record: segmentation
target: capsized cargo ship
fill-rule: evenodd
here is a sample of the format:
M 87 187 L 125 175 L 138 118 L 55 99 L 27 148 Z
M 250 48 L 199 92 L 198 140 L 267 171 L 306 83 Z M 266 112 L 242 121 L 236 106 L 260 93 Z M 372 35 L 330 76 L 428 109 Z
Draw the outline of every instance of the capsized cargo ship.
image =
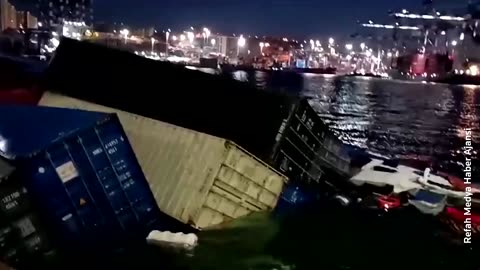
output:
M 17 171 L 29 194 L 54 243 L 63 250 L 81 254 L 101 250 L 109 250 L 139 241 L 143 241 L 151 229 L 167 229 L 146 180 L 120 123 L 116 115 L 67 109 L 32 106 L 0 106 L 0 156 L 7 160 L 16 167 Z
M 253 212 L 272 210 L 276 205 L 279 197 L 287 178 L 262 161 L 232 142 L 221 138 L 190 130 L 152 119 L 57 94 L 46 92 L 40 101 L 39 105 L 46 106 L 72 108 L 93 111 L 112 113 L 117 113 L 141 165 L 159 207 L 163 212 L 186 224 L 189 224 L 198 229 L 203 229 L 248 215 Z
M 321 182 L 328 179 L 333 182 L 350 176 L 350 159 L 344 150 L 342 142 L 333 135 L 305 99 L 291 97 L 268 91 L 261 91 L 246 84 L 223 77 L 202 73 L 169 63 L 154 61 L 125 52 L 93 44 L 63 39 L 47 71 L 46 89 L 72 97 L 143 116 L 234 141 L 287 176 L 293 184 L 286 187 L 306 189 L 302 186 L 308 185 L 308 190 L 315 190 Z M 83 79 L 79 79 L 78 74 L 82 74 Z

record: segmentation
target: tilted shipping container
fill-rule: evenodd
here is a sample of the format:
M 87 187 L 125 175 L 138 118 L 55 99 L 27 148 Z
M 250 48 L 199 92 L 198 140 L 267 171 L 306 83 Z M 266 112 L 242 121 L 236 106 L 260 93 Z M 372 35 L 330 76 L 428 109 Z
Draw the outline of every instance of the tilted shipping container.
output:
M 38 209 L 49 230 L 61 246 L 70 249 L 82 249 L 92 251 L 98 249 L 111 248 L 126 241 L 141 239 L 147 235 L 150 226 L 157 222 L 160 213 L 146 180 L 117 117 L 113 115 L 66 109 L 23 106 L 0 106 L 0 155 L 9 160 L 14 164 L 29 193 L 33 203 Z
M 0 260 L 6 262 L 15 267 L 21 268 L 27 266 L 31 261 L 33 256 L 40 256 L 46 252 L 51 251 L 51 247 L 48 242 L 43 226 L 39 221 L 34 208 L 32 208 L 27 192 L 25 188 L 16 176 L 15 169 L 6 162 L 0 159 Z
M 116 112 L 125 129 L 134 150 L 149 182 L 159 207 L 163 212 L 185 223 L 201 229 L 240 217 L 256 211 L 269 210 L 275 207 L 283 187 L 286 178 L 263 162 L 230 141 L 144 117 L 75 99 L 47 92 L 40 101 L 40 105 L 45 106 L 73 108 L 95 111 L 108 112 Z
M 0 259 L 7 261 L 7 259 L 10 264 L 12 260 L 16 260 L 16 258 L 12 258 L 7 254 L 12 253 L 10 249 L 15 246 L 18 241 L 18 236 L 10 224 L 11 220 L 7 218 L 4 212 L 9 208 L 8 201 L 0 198 Z M 0 192 L 4 192 L 4 186 L 8 179 L 14 171 L 14 167 L 0 159 Z
M 314 183 L 327 178 L 348 177 L 350 160 L 347 154 L 343 152 L 342 143 L 329 130 L 305 99 L 295 98 L 256 89 L 243 83 L 222 77 L 189 70 L 172 64 L 146 59 L 127 52 L 118 51 L 97 45 L 69 40 L 63 40 L 59 47 L 47 73 L 47 87 L 61 94 L 180 126 L 234 141 L 258 157 L 285 173 L 291 181 Z M 76 75 L 82 72 L 90 81 L 78 81 Z

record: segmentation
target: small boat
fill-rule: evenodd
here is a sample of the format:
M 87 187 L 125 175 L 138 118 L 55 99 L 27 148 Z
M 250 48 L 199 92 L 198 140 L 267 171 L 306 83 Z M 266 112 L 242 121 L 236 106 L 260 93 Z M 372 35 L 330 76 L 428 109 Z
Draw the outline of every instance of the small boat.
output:
M 368 184 L 376 186 L 393 186 L 393 193 L 397 194 L 411 190 L 423 188 L 421 184 L 414 180 L 419 177 L 413 173 L 414 169 L 401 165 L 392 160 L 384 160 L 374 159 L 362 167 L 359 173 L 358 173 L 349 180 L 357 186 L 363 186 L 364 184 Z
M 374 158 L 361 169 L 360 171 L 349 180 L 356 185 L 361 186 L 367 184 L 378 186 L 393 186 L 393 193 L 398 194 L 405 192 L 422 189 L 431 191 L 453 197 L 460 198 L 464 197 L 465 193 L 461 191 L 455 190 L 452 184 L 450 184 L 449 180 L 439 175 L 432 173 L 428 167 L 424 172 L 408 166 L 402 165 L 401 166 L 397 160 L 382 160 Z

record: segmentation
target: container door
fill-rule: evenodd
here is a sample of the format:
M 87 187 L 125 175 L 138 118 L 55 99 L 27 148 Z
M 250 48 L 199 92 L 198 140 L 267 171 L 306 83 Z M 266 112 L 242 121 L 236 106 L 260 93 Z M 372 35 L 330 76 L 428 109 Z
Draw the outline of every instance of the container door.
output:
M 96 179 L 99 183 L 103 194 L 101 194 L 107 198 L 107 207 L 114 211 L 115 217 L 123 229 L 126 229 L 132 226 L 136 223 L 136 218 L 130 207 L 129 202 L 123 190 L 119 180 L 106 152 L 107 148 L 104 148 L 96 131 L 81 134 L 82 145 L 85 149 L 86 154 L 96 175 Z M 111 145 L 108 147 L 112 148 L 112 142 L 106 142 Z
M 233 144 L 227 144 L 226 158 L 222 164 L 214 183 L 199 214 L 197 223 L 200 228 L 204 228 L 210 226 L 218 224 L 244 216 L 250 213 L 272 209 L 276 205 L 284 184 L 286 178 L 253 156 Z
M 126 199 L 133 212 L 134 216 L 139 223 L 145 225 L 155 222 L 158 217 L 158 208 L 152 193 L 133 151 L 120 125 L 117 121 L 111 121 L 106 123 L 96 131 L 104 147 L 109 161 L 115 174 L 123 195 Z
M 71 199 L 52 164 L 48 154 L 44 154 L 31 162 L 29 169 L 25 168 L 22 172 L 25 173 L 24 179 L 32 197 L 35 203 L 45 216 L 45 220 L 49 224 L 50 230 L 54 232 L 57 239 L 66 242 L 77 242 L 81 240 L 83 225 L 77 215 Z
M 92 236 L 91 241 L 105 233 L 102 229 L 105 224 L 103 215 L 97 205 L 88 186 L 87 181 L 89 175 L 83 173 L 86 164 L 82 164 L 79 157 L 80 153 L 75 151 L 80 150 L 80 140 L 71 140 L 62 142 L 50 147 L 47 153 L 47 157 L 57 174 L 63 187 L 72 209 L 72 218 L 79 219 L 80 234 Z M 62 219 L 70 220 L 68 213 Z
M 318 182 L 323 175 L 323 171 L 321 167 L 321 163 L 316 162 L 321 154 L 324 139 L 326 135 L 327 128 L 319 118 L 310 106 L 307 101 L 302 101 L 293 115 L 285 131 L 285 136 L 280 147 L 279 155 L 276 160 L 276 166 L 289 177 L 291 181 L 296 181 L 305 183 Z
M 233 144 L 227 146 L 229 151 L 220 171 L 216 184 L 221 185 L 221 182 L 225 183 L 239 191 L 246 196 L 245 199 L 253 204 L 262 205 L 262 208 L 274 208 L 284 185 L 285 177 L 254 156 Z
M 303 184 L 318 183 L 324 178 L 327 168 L 331 168 L 340 173 L 348 173 L 350 160 L 344 153 L 341 141 L 336 138 L 318 116 L 309 104 L 307 100 L 303 100 L 299 105 L 292 117 L 285 131 L 286 135 L 281 144 L 279 153 L 275 160 L 275 164 L 278 169 L 289 177 L 291 181 L 295 181 Z
M 48 148 L 45 156 L 33 163 L 34 179 L 31 184 L 36 200 L 42 204 L 44 209 L 56 222 L 55 226 L 60 233 L 59 238 L 68 242 L 83 243 L 89 246 L 101 247 L 101 243 L 108 245 L 116 245 L 117 241 L 127 240 L 149 224 L 154 222 L 157 217 L 158 210 L 146 180 L 118 121 L 118 120 L 106 122 L 94 128 L 76 134 L 63 141 L 57 143 Z

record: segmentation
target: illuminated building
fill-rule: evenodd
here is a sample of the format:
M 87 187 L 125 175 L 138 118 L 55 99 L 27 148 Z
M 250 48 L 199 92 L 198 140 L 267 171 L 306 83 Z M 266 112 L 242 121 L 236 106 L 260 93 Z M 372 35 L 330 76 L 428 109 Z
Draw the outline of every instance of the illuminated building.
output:
M 16 16 L 17 14 L 17 28 L 32 29 L 36 29 L 38 24 L 38 21 L 36 17 L 32 15 L 29 11 L 17 11 Z
M 93 21 L 93 11 L 92 0 L 38 0 L 37 5 L 39 12 L 39 21 L 46 27 L 54 27 L 62 25 L 63 21 L 84 22 L 88 25 L 91 25 Z
M 17 25 L 17 16 L 15 7 L 7 0 L 0 0 L 0 30 L 2 31 L 9 28 L 15 29 Z

